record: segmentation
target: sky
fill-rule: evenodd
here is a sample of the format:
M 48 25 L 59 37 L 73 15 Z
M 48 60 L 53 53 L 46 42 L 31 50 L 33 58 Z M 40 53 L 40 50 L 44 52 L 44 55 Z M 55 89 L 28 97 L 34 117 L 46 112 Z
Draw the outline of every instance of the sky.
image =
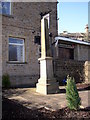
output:
M 58 0 L 60 1 L 58 5 L 58 19 L 59 17 L 58 26 L 58 33 L 60 33 L 64 31 L 67 31 L 72 33 L 73 32 L 85 32 L 85 25 L 88 24 L 88 4 L 87 0 L 86 2 L 60 2 L 64 0 Z

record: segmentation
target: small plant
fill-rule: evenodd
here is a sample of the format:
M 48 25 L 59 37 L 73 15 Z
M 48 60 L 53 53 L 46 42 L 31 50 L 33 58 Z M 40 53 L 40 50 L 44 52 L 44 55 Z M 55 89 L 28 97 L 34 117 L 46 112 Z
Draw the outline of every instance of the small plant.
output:
M 75 110 L 79 109 L 79 108 L 81 104 L 81 100 L 79 96 L 77 88 L 75 82 L 74 78 L 67 76 L 67 80 L 66 91 L 66 98 L 68 103 L 68 107 L 71 109 Z
M 2 86 L 6 88 L 9 88 L 10 86 L 10 79 L 8 74 L 4 74 L 2 77 Z

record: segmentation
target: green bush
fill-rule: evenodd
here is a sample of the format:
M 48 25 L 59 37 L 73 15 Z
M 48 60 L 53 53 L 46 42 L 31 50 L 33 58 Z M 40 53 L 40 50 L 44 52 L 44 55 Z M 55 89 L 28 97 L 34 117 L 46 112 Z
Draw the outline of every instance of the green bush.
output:
M 10 79 L 8 74 L 4 74 L 2 77 L 2 86 L 6 88 L 9 88 L 10 86 Z
M 66 97 L 68 105 L 69 108 L 75 110 L 79 109 L 79 108 L 81 104 L 81 100 L 79 96 L 77 88 L 75 82 L 74 78 L 68 76 L 67 79 L 66 92 Z

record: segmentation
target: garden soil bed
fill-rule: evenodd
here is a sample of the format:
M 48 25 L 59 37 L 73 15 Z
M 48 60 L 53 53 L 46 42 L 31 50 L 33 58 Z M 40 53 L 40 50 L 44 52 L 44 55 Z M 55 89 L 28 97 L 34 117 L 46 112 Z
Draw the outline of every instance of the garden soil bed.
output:
M 83 84 L 79 83 L 75 86 L 77 86 L 77 88 L 82 90 L 82 89 L 86 90 L 90 90 L 90 84 Z
M 67 119 L 74 120 L 84 120 L 84 119 L 86 120 L 90 119 L 90 109 L 89 107 L 84 109 L 76 110 L 78 111 L 71 110 L 70 111 L 67 107 L 56 111 L 51 111 L 44 109 L 46 108 L 36 109 L 29 109 L 16 102 L 12 100 L 10 100 L 6 98 L 2 97 L 2 120 L 69 120 Z M 90 87 L 90 85 L 86 86 L 88 85 L 78 85 L 78 88 L 83 89 L 89 89 Z
M 61 110 L 55 111 L 54 112 L 44 109 L 46 108 L 36 109 L 32 110 L 25 107 L 13 101 L 6 99 L 8 98 L 3 98 L 3 102 L 1 103 L 3 103 L 2 112 L 2 120 L 58 120 L 60 119 L 65 120 L 69 119 L 74 120 L 74 119 L 77 120 L 81 120 L 83 119 L 88 120 L 90 117 L 90 110 L 88 108 L 76 111 L 72 110 L 72 111 L 67 108 L 59 109 Z

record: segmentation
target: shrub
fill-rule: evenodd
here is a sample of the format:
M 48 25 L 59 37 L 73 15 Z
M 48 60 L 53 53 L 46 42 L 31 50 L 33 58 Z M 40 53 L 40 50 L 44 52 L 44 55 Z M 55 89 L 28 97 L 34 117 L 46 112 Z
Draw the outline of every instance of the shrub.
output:
M 75 82 L 74 78 L 68 76 L 67 79 L 66 92 L 66 98 L 68 103 L 68 107 L 71 109 L 77 110 L 78 108 L 79 110 L 79 106 L 81 105 L 81 100 L 79 96 L 77 88 Z
M 2 86 L 6 88 L 9 88 L 10 86 L 10 79 L 8 74 L 4 74 L 2 77 Z

